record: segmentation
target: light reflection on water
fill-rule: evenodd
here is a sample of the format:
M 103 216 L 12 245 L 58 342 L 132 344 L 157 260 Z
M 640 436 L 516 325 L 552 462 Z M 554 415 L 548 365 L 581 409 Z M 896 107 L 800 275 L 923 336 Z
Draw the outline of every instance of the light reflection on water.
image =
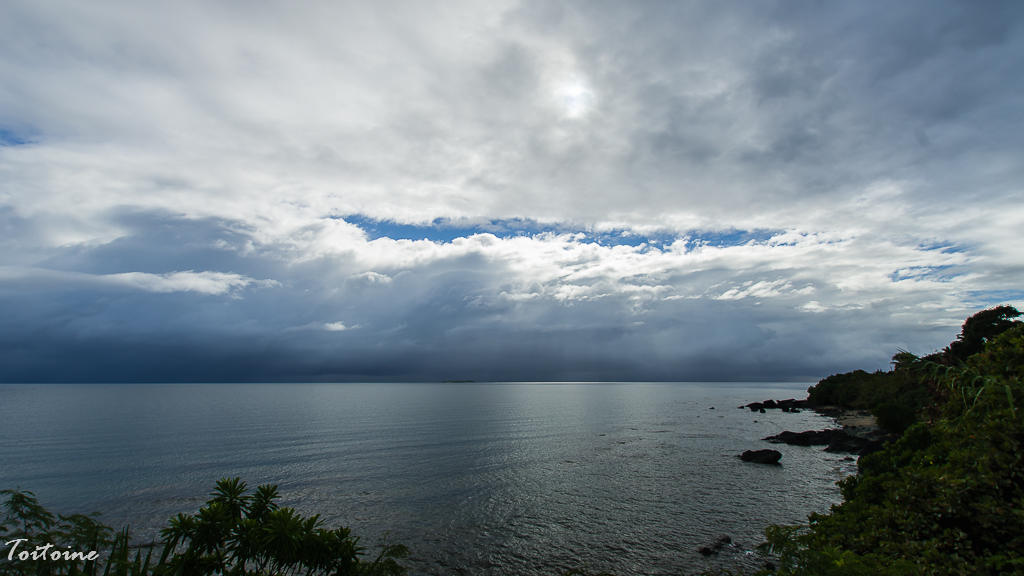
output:
M 322 515 L 330 526 L 348 525 L 370 545 L 384 529 L 411 547 L 413 572 L 428 574 L 553 574 L 582 565 L 623 574 L 691 573 L 709 566 L 695 551 L 725 533 L 749 550 L 769 523 L 795 523 L 839 500 L 834 482 L 855 470 L 854 464 L 815 448 L 781 446 L 783 467 L 744 464 L 735 457 L 744 450 L 765 447 L 760 438 L 787 429 L 796 431 L 828 427 L 831 422 L 810 412 L 755 414 L 735 407 L 756 400 L 806 397 L 806 384 L 322 384 L 246 385 L 46 385 L 0 386 L 0 486 L 33 490 L 44 504 L 61 513 L 100 510 L 115 527 L 128 521 L 139 539 L 153 536 L 172 514 L 196 511 L 218 478 L 240 476 L 250 484 L 278 483 L 286 505 Z M 737 548 L 710 563 L 722 566 L 743 555 Z

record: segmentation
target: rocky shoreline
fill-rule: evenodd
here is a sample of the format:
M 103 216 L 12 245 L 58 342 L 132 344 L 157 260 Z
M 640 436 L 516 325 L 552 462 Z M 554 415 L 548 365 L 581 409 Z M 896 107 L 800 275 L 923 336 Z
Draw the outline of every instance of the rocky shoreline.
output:
M 767 443 L 801 446 L 825 446 L 825 452 L 850 454 L 846 460 L 853 460 L 854 455 L 861 456 L 877 451 L 888 441 L 897 438 L 877 426 L 874 416 L 868 411 L 847 409 L 834 406 L 819 406 L 809 404 L 807 400 L 786 399 L 782 400 L 769 399 L 761 402 L 754 402 L 737 407 L 761 413 L 776 409 L 784 412 L 797 413 L 807 410 L 832 418 L 841 427 L 822 430 L 811 430 L 800 432 L 786 431 L 761 439 Z M 783 454 L 775 449 L 762 448 L 747 450 L 736 456 L 744 462 L 780 466 Z M 696 551 L 706 558 L 730 550 L 743 550 L 725 534 L 712 544 L 699 547 Z M 774 564 L 769 561 L 764 566 L 774 570 Z
M 870 412 L 862 410 L 851 410 L 833 406 L 818 406 L 810 405 L 807 400 L 785 399 L 787 400 L 769 400 L 761 402 L 754 402 L 737 407 L 741 409 L 747 408 L 754 412 L 764 413 L 768 410 L 773 409 L 794 413 L 804 410 L 811 410 L 834 419 L 843 428 L 797 432 L 787 431 L 761 439 L 770 443 L 803 446 L 826 446 L 825 451 L 832 453 L 843 453 L 862 456 L 881 450 L 885 443 L 896 438 L 877 426 Z M 747 450 L 740 457 L 743 461 L 768 464 L 778 464 L 782 454 L 773 450 Z

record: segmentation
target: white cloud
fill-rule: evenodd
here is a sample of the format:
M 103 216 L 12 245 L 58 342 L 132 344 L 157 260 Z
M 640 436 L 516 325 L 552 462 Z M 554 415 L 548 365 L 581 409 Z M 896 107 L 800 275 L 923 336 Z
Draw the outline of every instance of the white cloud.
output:
M 800 310 L 801 309 L 808 312 L 817 313 L 823 312 L 828 309 L 824 307 L 816 301 L 810 301 L 800 306 Z
M 135 272 L 106 275 L 99 277 L 100 281 L 118 285 L 128 286 L 151 292 L 177 292 L 188 291 L 214 295 L 224 294 L 243 287 L 253 284 L 260 287 L 272 287 L 278 285 L 277 281 L 269 280 L 258 281 L 237 274 L 216 272 L 203 272 L 186 271 L 164 274 L 152 274 Z
M 0 283 L 27 287 L 32 290 L 63 290 L 79 288 L 124 288 L 154 293 L 191 292 L 212 295 L 228 294 L 250 285 L 267 288 L 281 285 L 275 280 L 257 280 L 234 273 L 179 271 L 163 274 L 133 272 L 110 274 L 91 274 L 35 268 L 0 266 Z
M 347 326 L 342 322 L 338 321 L 339 322 L 325 323 L 323 325 L 323 329 L 329 331 L 333 332 L 349 330 L 356 329 L 360 327 L 359 325 Z

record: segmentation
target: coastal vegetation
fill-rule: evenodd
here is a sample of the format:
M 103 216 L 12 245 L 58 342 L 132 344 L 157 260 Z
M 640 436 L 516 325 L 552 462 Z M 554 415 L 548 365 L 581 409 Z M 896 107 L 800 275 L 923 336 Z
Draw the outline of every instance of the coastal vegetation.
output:
M 1020 325 L 1020 321 L 1014 320 L 1022 314 L 1011 306 L 999 306 L 973 315 L 965 321 L 956 339 L 944 349 L 922 357 L 900 349 L 892 358 L 892 369 L 888 371 L 878 370 L 872 373 L 861 370 L 826 377 L 808 390 L 808 402 L 813 405 L 824 406 L 831 405 L 854 409 L 874 409 L 882 404 L 893 403 L 918 411 L 937 404 L 932 395 L 936 390 L 936 381 L 925 368 L 938 366 L 954 368 L 962 365 L 973 356 L 983 351 L 985 345 L 1007 330 Z
M 1024 574 L 1024 331 L 1024 324 L 1013 319 L 1022 314 L 1006 305 L 976 314 L 966 321 L 957 340 L 943 350 L 921 358 L 901 350 L 893 359 L 893 371 L 870 374 L 860 371 L 828 377 L 808 391 L 814 403 L 873 409 L 880 425 L 901 436 L 881 450 L 859 459 L 860 472 L 840 482 L 843 501 L 828 513 L 811 515 L 807 526 L 770 526 L 760 550 L 775 558 L 760 574 L 791 576 L 870 575 Z
M 326 529 L 318 515 L 304 517 L 291 508 L 278 506 L 277 485 L 262 485 L 249 494 L 245 482 L 235 478 L 218 480 L 210 499 L 195 515 L 179 514 L 161 532 L 161 541 L 142 546 L 132 545 L 128 527 L 116 534 L 93 515 L 55 515 L 40 505 L 33 493 L 14 489 L 2 490 L 6 515 L 0 523 L 0 536 L 8 547 L 0 565 L 0 575 L 21 576 L 79 575 L 88 576 L 204 576 L 217 574 L 234 576 L 302 574 L 312 576 L 400 576 L 407 571 L 398 561 L 409 553 L 404 545 L 382 543 L 380 551 L 372 561 L 364 558 L 365 550 L 347 528 Z

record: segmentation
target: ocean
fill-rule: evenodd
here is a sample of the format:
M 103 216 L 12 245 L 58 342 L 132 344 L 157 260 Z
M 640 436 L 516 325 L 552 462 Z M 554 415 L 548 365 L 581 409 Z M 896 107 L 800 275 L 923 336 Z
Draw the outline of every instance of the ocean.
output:
M 388 541 L 408 545 L 411 574 L 554 575 L 576 567 L 625 575 L 695 573 L 707 568 L 757 562 L 749 551 L 760 542 L 767 524 L 797 524 L 841 501 L 835 482 L 856 471 L 856 463 L 818 448 L 766 444 L 760 438 L 786 431 L 833 428 L 834 422 L 813 412 L 760 414 L 736 407 L 753 401 L 806 397 L 807 383 L 496 383 L 492 384 L 268 384 L 0 385 L 0 487 L 33 491 L 45 507 L 60 513 L 101 511 L 103 520 L 116 528 L 128 523 L 136 540 L 151 540 L 173 514 L 197 512 L 219 478 L 239 476 L 250 485 L 278 484 L 282 502 L 307 514 L 319 513 L 329 527 L 349 526 L 371 550 L 388 530 Z M 784 453 L 781 467 L 743 463 L 737 457 L 743 450 L 772 447 Z M 724 535 L 736 544 L 707 559 L 696 551 Z

